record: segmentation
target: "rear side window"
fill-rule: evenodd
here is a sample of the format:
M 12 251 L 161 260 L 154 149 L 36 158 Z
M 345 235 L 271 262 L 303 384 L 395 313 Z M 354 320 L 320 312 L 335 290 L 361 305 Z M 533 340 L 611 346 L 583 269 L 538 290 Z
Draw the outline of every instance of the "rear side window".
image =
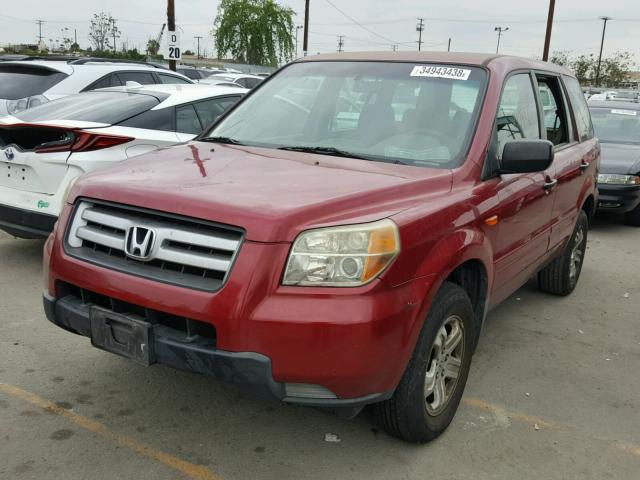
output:
M 62 98 L 21 112 L 16 115 L 19 119 L 27 122 L 53 120 L 72 120 L 102 123 L 112 125 L 139 114 L 156 106 L 159 102 L 155 97 L 148 95 L 117 92 L 87 92 Z
M 124 121 L 119 124 L 122 126 L 136 128 L 166 131 L 174 131 L 174 108 L 163 108 L 158 110 L 148 110 Z
M 250 89 L 254 88 L 261 83 L 262 80 L 258 79 L 250 78 L 246 77 L 248 78 L 241 78 L 237 80 L 237 82 L 246 88 Z
M 501 158 L 504 144 L 512 140 L 527 139 L 541 139 L 536 99 L 530 74 L 524 73 L 512 75 L 507 81 L 502 93 L 496 124 L 498 145 L 497 157 Z
M 151 84 L 155 84 L 156 82 L 154 77 L 151 73 L 143 72 L 118 72 L 117 75 L 124 86 L 127 81 L 133 81 L 138 83 L 142 85 Z
M 30 67 L 14 66 L 2 66 L 0 69 L 0 99 L 15 100 L 36 95 L 42 94 L 67 77 L 65 73 L 51 71 L 46 69 Z
M 107 88 L 113 86 L 119 86 L 121 85 L 117 78 L 110 74 L 95 82 L 89 86 L 86 90 L 87 91 L 104 88 Z
M 189 84 L 189 82 L 182 78 L 176 76 L 164 74 L 158 74 L 159 80 L 160 78 L 160 83 L 165 84 Z
M 594 132 L 592 122 L 587 103 L 579 83 L 576 78 L 564 76 L 564 82 L 568 92 L 569 99 L 573 109 L 580 142 L 594 138 Z
M 234 96 L 232 97 L 227 97 L 211 99 L 206 101 L 199 102 L 194 105 L 201 122 L 205 127 L 210 125 L 221 115 L 238 101 L 240 97 L 238 96 Z
M 198 134 L 202 132 L 202 126 L 193 105 L 192 104 L 181 106 L 176 108 L 176 131 L 181 133 L 194 134 Z

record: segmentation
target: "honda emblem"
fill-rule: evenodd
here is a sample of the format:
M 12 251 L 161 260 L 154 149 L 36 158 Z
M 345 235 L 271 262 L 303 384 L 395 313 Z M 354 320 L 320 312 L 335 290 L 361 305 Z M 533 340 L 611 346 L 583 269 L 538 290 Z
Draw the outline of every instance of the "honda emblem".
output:
M 156 238 L 156 234 L 154 230 L 145 227 L 135 226 L 128 229 L 125 241 L 125 252 L 128 257 L 138 260 L 147 261 L 151 259 Z

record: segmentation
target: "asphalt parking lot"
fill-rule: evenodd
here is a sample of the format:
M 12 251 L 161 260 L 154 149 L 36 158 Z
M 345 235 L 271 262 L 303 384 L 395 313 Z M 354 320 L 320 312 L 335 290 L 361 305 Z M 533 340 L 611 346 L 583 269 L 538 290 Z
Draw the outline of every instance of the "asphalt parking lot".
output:
M 556 298 L 538 292 L 532 281 L 489 315 L 460 409 L 449 430 L 436 442 L 422 446 L 408 445 L 385 435 L 366 413 L 349 422 L 315 409 L 259 402 L 231 387 L 196 375 L 157 366 L 145 368 L 91 347 L 88 339 L 69 334 L 46 322 L 41 305 L 41 241 L 16 240 L 0 232 L 0 478 L 7 479 L 314 479 L 640 479 L 640 264 L 638 253 L 640 230 L 599 218 L 590 234 L 588 253 L 579 286 L 570 298 Z M 325 442 L 325 433 L 338 435 L 340 443 Z

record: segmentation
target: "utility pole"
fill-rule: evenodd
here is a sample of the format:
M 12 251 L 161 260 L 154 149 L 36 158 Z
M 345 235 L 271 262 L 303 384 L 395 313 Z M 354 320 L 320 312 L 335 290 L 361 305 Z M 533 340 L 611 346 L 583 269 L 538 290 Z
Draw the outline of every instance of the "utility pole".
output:
M 451 36 L 448 40 L 448 46 L 447 51 L 450 52 L 451 50 L 451 43 L 452 41 Z
M 174 0 L 168 0 L 167 13 L 168 23 L 167 21 L 168 31 L 175 31 L 175 4 Z M 176 71 L 176 60 L 169 60 L 169 67 L 172 71 Z
M 309 23 L 309 18 L 310 0 L 305 0 L 305 14 L 304 25 L 303 48 L 303 56 L 307 57 L 308 51 L 308 45 Z
M 338 38 L 338 52 L 341 53 L 343 52 L 344 42 L 345 35 L 339 35 Z
M 546 31 L 544 47 L 542 61 L 548 61 L 553 22 L 555 6 L 555 0 L 550 0 Z
M 77 46 L 77 29 L 74 29 L 74 42 Z
M 397 52 L 398 50 L 398 45 L 396 44 L 392 45 L 391 44 L 391 48 L 393 52 Z
M 499 26 L 501 27 L 496 27 L 495 26 L 494 31 L 498 32 L 498 39 L 497 43 L 496 54 L 500 53 L 499 52 L 500 44 L 501 37 L 503 33 L 509 30 L 509 27 L 503 27 Z
M 604 43 L 606 31 L 607 22 L 612 18 L 610 17 L 604 16 L 599 18 L 603 21 L 603 26 L 601 43 L 598 61 L 596 73 L 595 86 L 597 87 L 599 86 L 600 78 L 601 65 L 603 50 Z
M 197 41 L 197 59 L 200 59 L 200 40 L 204 37 L 200 36 L 194 36 L 194 37 Z
M 295 38 L 296 46 L 296 58 L 300 58 L 298 56 L 299 49 L 298 48 L 298 31 L 304 28 L 302 25 L 297 25 L 296 28 Z
M 418 51 L 421 51 L 422 43 L 423 43 L 422 38 L 422 34 L 424 30 L 424 18 L 418 18 L 418 23 L 416 29 L 417 32 L 419 32 L 418 49 Z
M 42 32 L 42 26 L 44 23 L 44 21 L 42 20 L 36 20 L 36 24 L 37 24 L 39 28 L 39 32 L 38 36 L 39 44 L 41 43 L 43 39 Z

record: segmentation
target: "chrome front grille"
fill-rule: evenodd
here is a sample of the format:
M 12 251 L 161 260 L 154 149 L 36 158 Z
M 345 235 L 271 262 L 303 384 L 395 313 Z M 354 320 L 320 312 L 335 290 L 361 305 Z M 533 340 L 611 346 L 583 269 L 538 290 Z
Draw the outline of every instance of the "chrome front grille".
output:
M 236 228 L 160 212 L 121 205 L 85 200 L 79 203 L 74 212 L 65 243 L 67 253 L 77 258 L 109 268 L 158 281 L 202 290 L 215 291 L 223 285 L 229 273 L 243 238 L 243 231 Z M 128 232 L 135 228 L 153 231 L 153 240 L 148 249 L 148 257 L 142 260 L 132 255 L 130 243 L 128 244 Z

